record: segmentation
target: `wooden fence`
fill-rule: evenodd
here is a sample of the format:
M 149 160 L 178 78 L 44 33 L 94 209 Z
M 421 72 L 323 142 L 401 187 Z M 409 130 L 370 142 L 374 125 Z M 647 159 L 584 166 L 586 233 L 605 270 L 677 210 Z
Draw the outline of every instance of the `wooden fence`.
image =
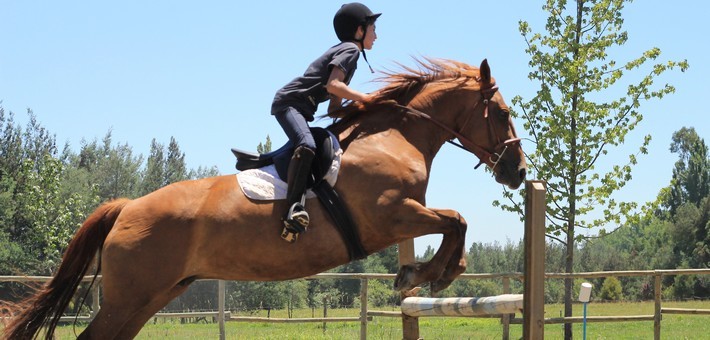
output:
M 300 318 L 262 318 L 235 316 L 225 309 L 225 286 L 224 281 L 219 281 L 217 292 L 218 300 L 218 310 L 206 312 L 172 313 L 157 313 L 156 317 L 170 318 L 215 317 L 218 321 L 220 332 L 220 339 L 226 339 L 224 323 L 228 321 L 245 322 L 295 323 L 302 322 L 360 322 L 361 332 L 361 339 L 367 339 L 367 324 L 374 317 L 402 317 L 402 313 L 398 311 L 378 311 L 369 309 L 367 300 L 368 290 L 368 281 L 374 279 L 394 280 L 396 274 L 381 274 L 363 273 L 357 274 L 321 273 L 306 279 L 348 279 L 361 281 L 361 292 L 360 296 L 361 308 L 358 316 L 348 317 Z M 710 309 L 697 309 L 663 308 L 661 297 L 661 284 L 663 276 L 686 275 L 710 275 L 710 269 L 679 269 L 673 270 L 608 271 L 604 272 L 589 272 L 568 274 L 564 273 L 545 273 L 545 279 L 588 278 L 613 277 L 654 277 L 654 291 L 655 309 L 653 315 L 635 315 L 595 316 L 587 317 L 587 322 L 624 322 L 653 321 L 654 327 L 654 339 L 660 339 L 662 314 L 683 314 L 710 315 Z M 496 279 L 501 280 L 504 294 L 511 294 L 510 279 L 523 280 L 523 273 L 502 273 L 500 274 L 462 274 L 458 279 L 467 280 Z M 99 292 L 99 284 L 95 284 L 91 293 L 93 297 L 92 315 L 76 316 L 66 316 L 61 319 L 69 322 L 75 319 L 82 321 L 89 321 L 98 310 Z M 52 277 L 38 276 L 22 277 L 18 276 L 0 276 L 0 282 L 46 282 Z M 503 329 L 503 339 L 509 339 L 509 325 L 514 324 L 523 324 L 523 318 L 510 318 L 510 315 L 499 315 Z M 582 323 L 582 317 L 544 318 L 544 324 L 575 323 Z M 90 282 L 93 278 L 87 276 L 83 281 Z

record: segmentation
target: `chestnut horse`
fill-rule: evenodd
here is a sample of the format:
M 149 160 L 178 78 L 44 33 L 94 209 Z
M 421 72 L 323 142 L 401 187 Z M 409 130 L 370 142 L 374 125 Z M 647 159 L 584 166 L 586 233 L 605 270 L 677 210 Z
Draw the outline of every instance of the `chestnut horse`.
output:
M 295 279 L 319 273 L 350 261 L 345 245 L 327 213 L 314 198 L 307 203 L 311 221 L 308 231 L 291 245 L 280 238 L 282 228 L 281 215 L 287 208 L 285 201 L 252 201 L 239 190 L 235 174 L 172 184 L 135 200 L 120 199 L 104 203 L 88 217 L 69 244 L 54 278 L 32 296 L 13 308 L 4 306 L 13 315 L 2 336 L 11 339 L 31 339 L 44 330 L 45 338 L 51 338 L 59 319 L 98 251 L 103 285 L 103 300 L 99 312 L 79 337 L 83 339 L 131 339 L 137 335 L 147 320 L 185 290 L 196 279 L 250 280 L 263 281 Z M 448 60 L 419 61 L 419 69 L 404 68 L 403 73 L 386 73 L 385 86 L 375 93 L 376 101 L 352 104 L 340 111 L 339 120 L 329 128 L 339 139 L 344 150 L 336 188 L 352 215 L 365 251 L 370 254 L 405 240 L 429 234 L 443 234 L 442 243 L 431 261 L 401 266 L 395 282 L 395 290 L 407 290 L 428 282 L 436 292 L 445 288 L 465 269 L 464 245 L 467 223 L 456 211 L 426 208 L 425 198 L 432 162 L 444 142 L 456 138 L 493 171 L 496 181 L 516 190 L 525 178 L 526 162 L 506 105 L 495 84 L 486 61 L 478 68 Z

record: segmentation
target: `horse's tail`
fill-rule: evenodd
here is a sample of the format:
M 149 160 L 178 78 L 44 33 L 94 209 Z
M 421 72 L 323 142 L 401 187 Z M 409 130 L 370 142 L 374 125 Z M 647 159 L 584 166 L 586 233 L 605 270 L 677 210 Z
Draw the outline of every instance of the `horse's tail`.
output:
M 78 230 L 65 251 L 62 261 L 52 280 L 43 287 L 37 290 L 34 295 L 19 303 L 11 306 L 4 306 L 6 316 L 10 316 L 10 320 L 2 335 L 2 339 L 34 339 L 43 326 L 47 326 L 45 338 L 49 339 L 53 338 L 53 334 L 59 320 L 93 261 L 96 254 L 102 247 L 106 238 L 116 219 L 124 207 L 131 200 L 125 199 L 118 199 L 103 204 L 92 213 Z M 11 315 L 15 311 L 19 311 L 18 315 Z

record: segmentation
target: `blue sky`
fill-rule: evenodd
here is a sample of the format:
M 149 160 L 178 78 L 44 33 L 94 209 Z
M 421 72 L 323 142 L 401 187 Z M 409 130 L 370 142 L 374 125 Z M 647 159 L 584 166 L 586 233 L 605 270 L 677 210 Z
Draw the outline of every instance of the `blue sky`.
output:
M 31 107 L 41 124 L 77 150 L 82 139 L 101 139 L 111 128 L 115 142 L 131 144 L 135 152 L 147 155 L 153 137 L 165 145 L 173 135 L 186 155 L 189 168 L 216 165 L 223 174 L 235 172 L 230 147 L 253 149 L 269 134 L 276 148 L 287 140 L 269 111 L 274 92 L 293 77 L 303 72 L 309 63 L 337 41 L 332 29 L 332 17 L 342 1 L 261 1 L 245 4 L 234 1 L 132 1 L 110 2 L 62 1 L 4 1 L 0 2 L 0 106 L 15 113 L 17 121 L 26 122 L 25 110 Z M 646 102 L 641 108 L 645 120 L 626 138 L 626 144 L 599 161 L 598 170 L 623 162 L 638 148 L 643 135 L 653 135 L 648 155 L 640 157 L 633 179 L 615 198 L 643 203 L 654 199 L 660 189 L 668 184 L 676 157 L 668 151 L 672 133 L 684 126 L 693 126 L 704 139 L 710 134 L 709 111 L 704 107 L 710 70 L 707 63 L 709 30 L 705 23 L 710 3 L 703 1 L 675 1 L 645 0 L 627 4 L 624 14 L 629 43 L 610 52 L 610 57 L 620 62 L 629 60 L 656 46 L 663 51 L 659 61 L 688 59 L 691 67 L 686 73 L 672 72 L 657 81 L 675 85 L 678 92 L 659 101 Z M 365 3 L 374 11 L 384 13 L 377 24 L 378 39 L 367 57 L 376 70 L 397 69 L 396 63 L 414 65 L 412 57 L 422 56 L 453 59 L 477 65 L 486 57 L 504 96 L 509 102 L 516 94 L 530 99 L 538 85 L 529 81 L 525 43 L 518 31 L 518 20 L 528 21 L 535 32 L 543 32 L 546 13 L 541 10 L 543 1 L 438 1 L 373 1 Z M 516 241 L 522 238 L 523 228 L 517 217 L 491 206 L 493 200 L 502 198 L 502 189 L 481 169 L 473 171 L 477 159 L 454 147 L 445 146 L 435 160 L 427 198 L 430 207 L 457 209 L 468 221 L 467 249 L 472 242 Z M 361 58 L 359 69 L 350 85 L 362 91 L 372 91 L 379 86 Z M 439 237 L 423 237 L 416 240 L 417 253 L 422 253 L 427 245 L 437 246 Z M 517 120 L 518 131 L 523 135 L 522 120 Z M 328 125 L 325 120 L 314 125 Z

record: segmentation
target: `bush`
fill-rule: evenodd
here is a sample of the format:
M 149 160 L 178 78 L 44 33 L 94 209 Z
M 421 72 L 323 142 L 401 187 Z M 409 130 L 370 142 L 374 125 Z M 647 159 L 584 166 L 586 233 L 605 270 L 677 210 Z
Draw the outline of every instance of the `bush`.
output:
M 615 277 L 609 277 L 604 280 L 600 296 L 602 300 L 617 301 L 623 299 L 622 289 L 620 281 Z

